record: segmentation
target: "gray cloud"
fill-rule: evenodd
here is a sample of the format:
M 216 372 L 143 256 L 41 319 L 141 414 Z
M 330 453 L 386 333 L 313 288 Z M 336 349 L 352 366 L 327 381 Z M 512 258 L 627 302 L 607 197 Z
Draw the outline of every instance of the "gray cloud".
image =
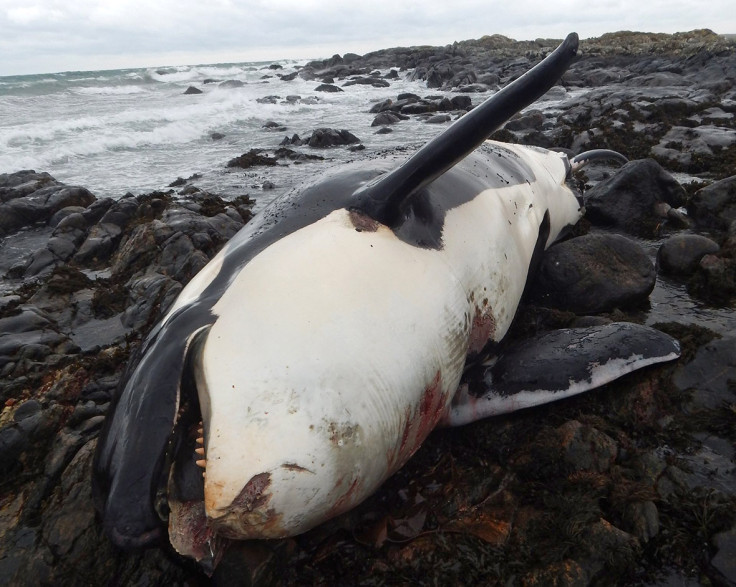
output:
M 276 0 L 267 1 L 213 0 L 206 2 L 191 0 L 77 0 L 73 2 L 53 0 L 0 0 L 0 75 L 88 69 L 269 58 L 328 56 L 335 52 L 353 51 L 360 53 L 389 46 L 423 44 L 439 44 L 496 33 L 519 39 L 562 36 L 575 29 L 583 38 L 617 30 L 639 30 L 665 33 L 709 27 L 720 33 L 736 32 L 736 19 L 731 0 L 713 0 L 703 3 L 692 0 L 651 0 L 647 3 L 631 0 L 519 0 L 394 1 Z

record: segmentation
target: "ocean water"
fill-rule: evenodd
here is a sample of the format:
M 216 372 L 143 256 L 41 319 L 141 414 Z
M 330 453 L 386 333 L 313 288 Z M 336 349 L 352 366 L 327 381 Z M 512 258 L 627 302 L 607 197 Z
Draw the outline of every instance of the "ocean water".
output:
M 27 169 L 48 172 L 60 181 L 89 188 L 97 197 L 120 197 L 129 191 L 136 194 L 163 189 L 179 177 L 202 176 L 189 183 L 227 197 L 247 194 L 256 199 L 258 209 L 279 194 L 339 162 L 370 157 L 388 149 L 403 148 L 412 151 L 446 128 L 447 124 L 428 124 L 414 117 L 393 126 L 391 134 L 378 134 L 369 110 L 374 103 L 408 91 L 422 96 L 452 94 L 426 88 L 424 82 L 408 82 L 403 71 L 388 89 L 355 84 L 338 93 L 316 92 L 319 80 L 307 81 L 297 76 L 293 81 L 282 81 L 277 74 L 288 75 L 307 62 L 292 60 L 260 63 L 236 63 L 0 77 L 0 174 Z M 365 150 L 354 153 L 343 147 L 321 150 L 303 147 L 296 150 L 325 157 L 325 161 L 296 164 L 284 162 L 277 167 L 258 167 L 247 170 L 225 168 L 228 161 L 254 148 L 274 151 L 286 135 L 309 136 L 314 129 L 324 127 L 351 130 L 364 144 Z M 552 109 L 569 96 L 563 92 L 540 102 L 543 109 Z M 281 124 L 286 131 L 263 128 L 268 120 Z M 205 93 L 185 96 L 187 87 L 195 86 Z M 266 96 L 279 96 L 275 103 L 258 102 Z M 472 99 L 476 105 L 489 94 L 475 94 Z M 220 84 L 226 81 L 243 82 L 240 88 Z M 265 181 L 275 184 L 275 189 L 262 190 Z M 212 140 L 213 132 L 226 135 L 222 140 Z M 300 96 L 298 100 L 287 101 L 287 96 Z
M 389 89 L 353 84 L 340 93 L 315 92 L 320 81 L 282 81 L 276 74 L 289 74 L 305 62 L 281 61 L 279 71 L 268 67 L 272 63 L 241 63 L 0 77 L 0 174 L 26 169 L 45 170 L 64 183 L 85 186 L 98 196 L 120 197 L 127 192 L 137 194 L 165 188 L 178 177 L 203 176 L 191 183 L 227 197 L 249 193 L 260 205 L 332 163 L 371 156 L 375 152 L 398 146 L 417 147 L 446 127 L 412 120 L 399 123 L 391 134 L 380 135 L 370 126 L 374 116 L 368 112 L 373 103 L 409 91 L 423 96 L 439 92 L 429 91 L 423 83 L 395 80 Z M 236 170 L 225 168 L 228 160 L 254 148 L 274 150 L 286 135 L 310 136 L 312 130 L 323 126 L 349 130 L 361 139 L 366 150 L 355 154 L 344 148 L 317 150 L 302 146 L 300 150 L 325 157 L 325 162 Z M 262 128 L 270 120 L 287 127 L 285 132 Z M 261 103 L 257 99 L 275 95 L 280 97 L 275 104 Z M 202 90 L 204 94 L 184 95 L 190 84 Z M 230 79 L 244 83 L 240 88 L 219 85 Z M 264 181 L 275 183 L 276 189 L 263 191 Z M 212 140 L 212 133 L 224 133 L 225 139 Z M 299 100 L 288 102 L 286 96 L 301 96 Z

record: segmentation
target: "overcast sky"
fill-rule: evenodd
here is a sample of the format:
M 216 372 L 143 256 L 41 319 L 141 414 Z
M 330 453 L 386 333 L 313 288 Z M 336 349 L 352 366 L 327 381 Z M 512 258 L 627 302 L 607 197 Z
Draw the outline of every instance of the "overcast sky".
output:
M 249 0 L 0 0 L 0 76 L 65 71 L 293 58 L 317 58 L 350 51 L 361 54 L 382 48 L 426 44 L 440 45 L 497 33 L 519 40 L 539 38 L 560 38 L 575 30 L 583 39 L 619 30 L 673 33 L 707 27 L 721 34 L 736 33 L 736 6 L 732 0 Z

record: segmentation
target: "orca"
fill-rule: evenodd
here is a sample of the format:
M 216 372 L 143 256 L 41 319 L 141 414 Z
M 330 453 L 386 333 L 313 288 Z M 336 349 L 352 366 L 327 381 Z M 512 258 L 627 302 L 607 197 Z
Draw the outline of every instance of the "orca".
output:
M 128 364 L 100 437 L 94 461 L 93 492 L 109 538 L 122 549 L 146 546 L 167 537 L 177 551 L 213 569 L 225 540 L 278 538 L 297 535 L 358 505 L 406 462 L 437 425 L 455 425 L 581 393 L 638 368 L 679 357 L 678 342 L 651 328 L 620 324 L 585 331 L 569 330 L 507 355 L 471 381 L 463 375 L 483 351 L 503 339 L 514 317 L 528 279 L 542 252 L 580 219 L 584 210 L 571 170 L 604 154 L 574 157 L 544 149 L 487 141 L 488 136 L 511 116 L 545 94 L 576 57 L 578 38 L 574 33 L 539 64 L 461 118 L 403 162 L 395 157 L 344 165 L 273 202 L 241 230 L 183 290 L 161 322 L 150 332 Z M 515 368 L 562 347 L 568 350 L 541 369 Z M 544 369 L 555 375 L 545 382 Z

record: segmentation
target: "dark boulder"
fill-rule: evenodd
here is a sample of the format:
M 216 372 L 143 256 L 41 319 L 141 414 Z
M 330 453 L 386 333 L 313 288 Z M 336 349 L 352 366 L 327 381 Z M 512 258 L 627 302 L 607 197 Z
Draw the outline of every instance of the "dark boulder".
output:
M 355 85 L 370 85 L 374 87 L 390 87 L 390 83 L 382 79 L 379 79 L 375 77 L 357 77 L 349 80 L 344 83 L 343 86 L 344 87 Z
M 690 215 L 694 219 L 698 226 L 722 231 L 726 231 L 736 219 L 736 176 L 731 176 L 698 190 L 689 202 L 687 207 Z
M 676 208 L 684 204 L 686 195 L 685 191 L 679 183 L 653 159 L 643 159 L 629 162 L 608 179 L 599 183 L 585 194 L 586 216 L 593 224 L 616 227 L 634 235 L 649 237 L 657 234 L 670 208 Z
M 201 94 L 204 92 L 203 91 L 193 86 L 190 86 L 185 90 L 184 94 L 187 95 L 194 95 Z
M 262 150 L 258 149 L 251 149 L 249 152 L 230 160 L 227 164 L 227 167 L 233 167 L 248 168 L 261 165 L 269 166 L 273 166 L 277 164 L 277 159 L 265 155 L 261 155 Z
M 635 242 L 620 235 L 606 234 L 590 234 L 557 244 L 545 252 L 538 275 L 531 289 L 532 299 L 546 306 L 582 314 L 606 312 L 617 308 L 634 306 L 644 302 L 654 287 L 656 279 L 655 268 L 643 248 Z
M 314 148 L 328 148 L 338 146 L 351 145 L 360 143 L 360 139 L 345 129 L 341 130 L 326 128 L 321 128 L 313 131 L 312 135 L 306 141 L 307 145 Z
M 460 110 L 470 110 L 472 107 L 472 99 L 468 96 L 461 95 L 457 96 L 452 96 L 451 101 L 453 109 Z
M 539 110 L 531 110 L 513 118 L 505 124 L 504 128 L 511 131 L 530 130 L 542 130 L 545 119 L 545 115 Z
M 419 102 L 415 102 L 404 105 L 401 107 L 400 112 L 405 115 L 416 114 L 424 114 L 436 112 L 438 109 L 438 103 L 434 102 L 423 101 Z
M 425 122 L 431 124 L 443 124 L 451 120 L 451 116 L 446 114 L 440 114 L 442 115 L 437 115 L 429 117 Z
M 398 114 L 390 112 L 380 112 L 374 119 L 371 126 L 377 126 L 390 125 L 395 124 L 409 117 L 402 116 Z
M 0 174 L 0 237 L 10 234 L 22 228 L 41 222 L 48 222 L 62 209 L 73 206 L 85 208 L 95 201 L 94 195 L 85 188 L 64 185 L 57 182 L 47 174 L 37 174 L 31 171 L 18 174 Z
M 238 80 L 227 80 L 220 83 L 219 86 L 220 88 L 229 89 L 239 88 L 245 86 L 245 82 Z
M 663 273 L 689 275 L 695 272 L 702 258 L 708 254 L 716 253 L 720 248 L 718 244 L 705 236 L 693 234 L 673 235 L 667 239 L 658 250 L 657 261 L 657 266 Z
M 392 99 L 387 99 L 373 105 L 369 111 L 369 112 L 374 114 L 389 110 L 393 103 Z
M 343 92 L 342 88 L 339 87 L 332 84 L 327 83 L 323 83 L 316 87 L 314 91 L 327 92 L 334 93 L 339 92 Z

